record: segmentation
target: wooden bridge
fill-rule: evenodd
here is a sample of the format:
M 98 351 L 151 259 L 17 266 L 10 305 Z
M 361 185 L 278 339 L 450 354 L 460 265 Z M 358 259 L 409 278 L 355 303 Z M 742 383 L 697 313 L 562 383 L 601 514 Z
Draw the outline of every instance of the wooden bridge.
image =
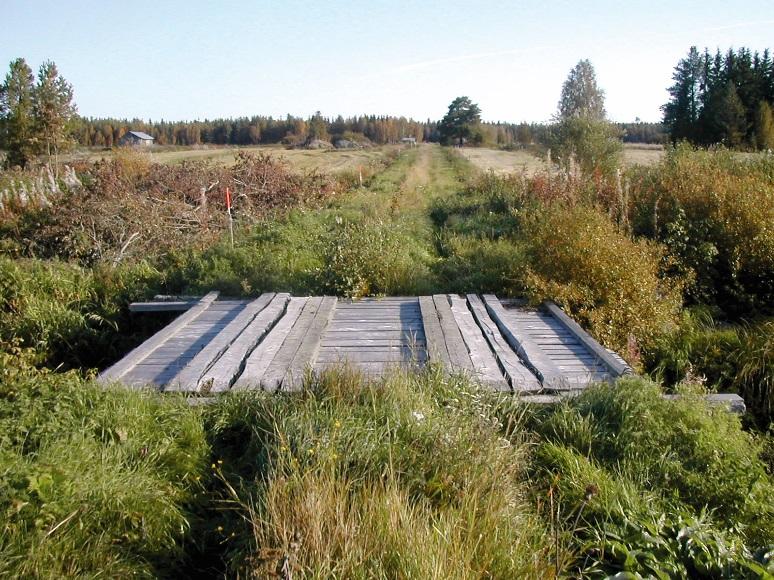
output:
M 536 401 L 551 395 L 577 392 L 593 382 L 610 381 L 632 371 L 618 355 L 605 349 L 552 302 L 535 309 L 491 295 L 444 295 L 346 300 L 329 297 L 295 297 L 282 293 L 266 293 L 254 300 L 219 300 L 216 291 L 196 300 L 132 304 L 134 311 L 180 310 L 185 312 L 100 375 L 101 382 L 119 382 L 135 388 L 154 386 L 161 390 L 208 394 L 245 389 L 258 389 L 291 391 L 299 389 L 307 373 L 346 363 L 369 377 L 379 377 L 392 368 L 419 368 L 435 360 L 451 372 L 463 372 L 496 390 L 518 393 Z

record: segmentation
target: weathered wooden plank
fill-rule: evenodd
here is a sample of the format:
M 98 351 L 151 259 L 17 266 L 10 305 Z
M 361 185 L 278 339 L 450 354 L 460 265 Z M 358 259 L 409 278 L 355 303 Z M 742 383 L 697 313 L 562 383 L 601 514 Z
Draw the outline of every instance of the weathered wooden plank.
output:
M 358 362 L 407 362 L 411 361 L 422 362 L 426 361 L 426 353 L 423 351 L 413 351 L 406 349 L 402 351 L 354 351 L 343 352 L 339 351 L 333 352 L 328 351 L 324 352 L 321 351 L 316 358 L 316 362 L 329 362 L 348 361 L 353 363 Z
M 324 340 L 324 346 L 327 348 L 366 348 L 370 347 L 381 348 L 410 348 L 414 346 L 419 349 L 425 350 L 424 341 L 418 341 L 410 343 L 408 341 L 371 339 L 351 340 L 330 339 L 327 335 Z
M 128 304 L 130 312 L 163 312 L 184 311 L 188 310 L 197 304 L 197 301 L 166 301 L 162 302 L 136 302 Z
M 434 302 L 431 296 L 423 296 L 419 298 L 419 304 L 423 322 L 423 327 L 429 359 L 432 361 L 437 361 L 447 369 L 451 369 L 451 363 L 448 351 L 435 306 Z
M 364 322 L 359 324 L 352 324 L 332 323 L 329 330 L 332 332 L 340 331 L 338 332 L 366 332 L 389 331 L 397 331 L 412 332 L 421 331 L 423 327 L 419 324 L 415 325 L 407 325 L 399 323 L 385 324 L 370 323 Z
M 165 391 L 179 391 L 192 392 L 198 390 L 200 378 L 223 354 L 253 320 L 269 303 L 275 295 L 274 293 L 265 293 L 245 306 L 243 310 L 218 332 L 208 344 L 174 377 L 170 381 L 165 387 Z
M 359 331 L 342 331 L 327 329 L 325 333 L 326 340 L 333 339 L 358 339 L 401 340 L 405 342 L 410 343 L 414 341 L 425 341 L 425 336 L 423 331 Z
M 104 383 L 118 380 L 161 345 L 204 312 L 218 296 L 219 292 L 211 292 L 205 296 L 193 307 L 178 317 L 163 329 L 134 349 L 126 356 L 100 374 L 98 380 Z
M 544 388 L 563 390 L 569 388 L 560 371 L 531 338 L 519 328 L 518 323 L 514 320 L 510 320 L 496 296 L 492 295 L 483 295 L 484 302 L 489 313 L 507 342 L 517 353 L 522 361 L 538 375 Z
M 449 354 L 452 369 L 456 369 L 466 371 L 473 371 L 473 365 L 470 356 L 450 307 L 449 300 L 447 295 L 433 295 L 433 300 Z
M 531 392 L 540 391 L 542 387 L 538 379 L 529 368 L 524 365 L 499 331 L 497 325 L 490 317 L 480 298 L 474 294 L 468 294 L 467 299 L 474 317 L 483 334 L 494 353 L 514 391 L 519 392 Z
M 462 336 L 463 340 L 467 347 L 473 368 L 473 375 L 484 384 L 499 391 L 511 391 L 510 387 L 503 375 L 485 337 L 475 321 L 468 307 L 467 300 L 459 296 L 450 295 L 451 310 Z
M 262 380 L 266 371 L 269 367 L 300 316 L 309 299 L 305 297 L 290 298 L 284 315 L 264 339 L 252 351 L 245 360 L 244 369 L 232 386 L 233 390 L 255 389 L 260 388 Z
M 545 301 L 544 306 L 548 312 L 553 316 L 587 348 L 591 352 L 608 367 L 612 375 L 616 377 L 634 373 L 630 367 L 611 355 L 605 348 L 592 337 L 554 303 L 550 301 Z
M 264 389 L 273 391 L 280 388 L 304 338 L 309 329 L 322 302 L 323 297 L 309 297 L 299 317 L 287 336 L 262 378 L 261 385 Z
M 289 366 L 282 383 L 282 389 L 286 391 L 298 390 L 302 386 L 304 375 L 308 368 L 312 367 L 320 347 L 323 332 L 334 314 L 337 301 L 336 297 L 325 296 L 322 300 L 316 312 L 313 320 L 304 336 L 300 345 Z
M 255 317 L 215 363 L 203 373 L 199 381 L 199 390 L 209 392 L 222 392 L 228 390 L 241 371 L 249 354 L 265 336 L 283 314 L 291 296 L 285 292 L 273 296 L 271 302 L 263 309 Z

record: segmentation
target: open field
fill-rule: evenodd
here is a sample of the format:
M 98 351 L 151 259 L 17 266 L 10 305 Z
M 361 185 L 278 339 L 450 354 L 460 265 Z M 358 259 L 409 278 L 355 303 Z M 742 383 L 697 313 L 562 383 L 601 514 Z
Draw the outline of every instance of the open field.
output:
M 544 160 L 526 151 L 521 150 L 511 151 L 483 148 L 460 148 L 460 153 L 477 167 L 485 171 L 494 171 L 497 175 L 524 171 L 530 175 L 546 170 L 547 166 Z
M 203 160 L 210 161 L 226 166 L 234 165 L 237 154 L 244 152 L 256 154 L 260 153 L 284 159 L 295 169 L 302 171 L 336 172 L 356 169 L 361 165 L 367 165 L 383 155 L 387 147 L 352 150 L 318 150 L 288 149 L 278 146 L 259 146 L 255 147 L 238 147 L 176 148 L 154 148 L 151 152 L 152 161 L 164 164 L 175 164 L 187 161 Z M 112 151 L 104 150 L 83 150 L 66 157 L 65 161 L 83 160 L 92 161 L 112 157 Z
M 530 175 L 546 170 L 547 166 L 544 160 L 532 153 L 525 150 L 508 151 L 504 150 L 484 148 L 461 148 L 460 153 L 477 167 L 485 171 L 492 171 L 496 174 L 500 175 L 517 172 L 525 172 Z M 663 155 L 663 148 L 659 146 L 625 144 L 623 156 L 625 165 L 654 165 L 660 161 Z

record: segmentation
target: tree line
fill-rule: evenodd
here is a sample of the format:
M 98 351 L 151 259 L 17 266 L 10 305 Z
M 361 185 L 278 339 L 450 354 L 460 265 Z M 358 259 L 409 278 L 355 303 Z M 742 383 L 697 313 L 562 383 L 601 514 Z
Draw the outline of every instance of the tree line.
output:
M 663 108 L 665 122 L 672 141 L 686 140 L 699 145 L 709 145 L 720 144 L 734 148 L 774 149 L 774 121 L 772 117 L 772 106 L 774 102 L 774 63 L 768 50 L 758 53 L 743 47 L 735 51 L 730 49 L 724 54 L 719 50 L 713 55 L 706 49 L 701 54 L 695 46 L 690 48 L 687 56 L 680 60 L 673 73 L 674 84 L 669 88 L 670 100 Z

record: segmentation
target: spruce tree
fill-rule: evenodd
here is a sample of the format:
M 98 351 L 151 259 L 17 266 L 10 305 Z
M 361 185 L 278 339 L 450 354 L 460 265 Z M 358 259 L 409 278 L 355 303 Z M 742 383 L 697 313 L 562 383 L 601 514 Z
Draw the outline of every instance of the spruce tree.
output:
M 759 150 L 774 150 L 774 116 L 770 105 L 765 101 L 760 101 L 757 111 L 755 126 L 756 145 Z
M 668 90 L 670 94 L 670 101 L 662 107 L 664 114 L 664 123 L 668 129 L 672 140 L 677 141 L 683 139 L 694 140 L 698 137 L 697 126 L 701 109 L 702 100 L 706 89 L 706 73 L 710 66 L 705 67 L 697 49 L 694 45 L 690 48 L 688 56 L 679 62 L 673 74 L 674 83 Z

